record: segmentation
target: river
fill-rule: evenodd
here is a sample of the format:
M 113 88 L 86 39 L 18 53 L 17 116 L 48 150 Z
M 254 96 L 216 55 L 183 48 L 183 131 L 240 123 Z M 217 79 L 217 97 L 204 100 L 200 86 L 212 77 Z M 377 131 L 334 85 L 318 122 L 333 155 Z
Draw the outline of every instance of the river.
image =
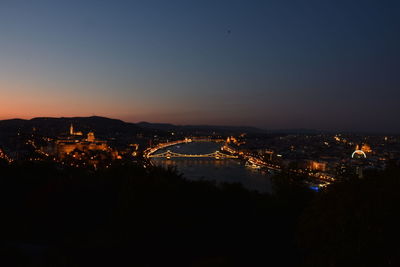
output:
M 241 183 L 246 189 L 269 193 L 272 192 L 270 174 L 265 173 L 245 166 L 245 162 L 238 159 L 223 159 L 217 160 L 213 158 L 173 158 L 169 159 L 159 158 L 153 158 L 152 160 L 153 164 L 166 167 L 169 166 L 176 166 L 177 170 L 187 179 L 192 180 L 210 180 L 215 181 L 218 183 L 224 182 L 231 183 Z M 156 154 L 169 150 L 173 152 L 184 154 L 208 154 L 220 149 L 221 143 L 203 142 L 193 142 L 173 146 L 157 151 Z

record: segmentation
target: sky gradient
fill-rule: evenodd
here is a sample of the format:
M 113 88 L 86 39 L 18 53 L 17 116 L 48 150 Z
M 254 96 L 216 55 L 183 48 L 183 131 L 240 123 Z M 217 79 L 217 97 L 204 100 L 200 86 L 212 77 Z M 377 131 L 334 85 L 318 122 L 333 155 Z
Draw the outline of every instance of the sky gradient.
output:
M 96 115 L 122 119 L 131 122 L 144 121 L 186 124 L 250 125 L 269 129 L 286 128 L 309 128 L 331 130 L 352 130 L 386 132 L 400 132 L 400 1 L 283 1 L 216 0 L 204 1 L 115 1 L 1 0 L 0 8 L 0 119 L 45 116 L 87 116 Z

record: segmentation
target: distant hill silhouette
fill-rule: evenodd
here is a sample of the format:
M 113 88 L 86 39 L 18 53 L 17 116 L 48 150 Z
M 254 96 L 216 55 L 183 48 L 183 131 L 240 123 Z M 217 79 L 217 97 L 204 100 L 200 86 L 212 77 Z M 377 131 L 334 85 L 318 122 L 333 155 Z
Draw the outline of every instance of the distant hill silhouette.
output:
M 292 134 L 314 134 L 329 133 L 329 131 L 318 130 L 316 129 L 311 129 L 299 128 L 297 129 L 278 129 L 270 130 L 267 132 L 274 133 Z
M 95 116 L 90 117 L 64 117 L 60 118 L 42 117 L 25 120 L 17 119 L 0 121 L 0 132 L 5 133 L 15 133 L 19 131 L 25 133 L 34 131 L 51 135 L 67 134 L 72 123 L 76 131 L 81 131 L 85 133 L 92 131 L 96 132 L 96 134 L 106 136 L 111 134 L 134 134 L 142 131 L 143 129 L 133 123 L 126 123 L 121 120 Z
M 151 123 L 147 122 L 131 123 L 122 121 L 122 120 L 96 116 L 89 117 L 63 117 L 59 118 L 49 117 L 40 117 L 28 120 L 20 119 L 0 120 L 0 134 L 14 134 L 17 132 L 29 133 L 34 131 L 48 135 L 58 135 L 68 133 L 70 125 L 73 124 L 76 131 L 81 131 L 85 133 L 92 131 L 101 136 L 133 134 L 140 133 L 157 134 L 161 134 L 172 131 L 179 132 L 183 134 L 190 134 L 195 133 L 208 135 L 211 134 L 229 134 L 252 133 L 264 133 L 267 131 L 254 127 L 226 126 L 196 125 L 176 125 L 165 123 Z
M 74 126 L 75 130 L 85 133 L 92 131 L 101 136 L 132 134 L 142 133 L 163 135 L 169 132 L 176 132 L 185 135 L 195 134 L 204 135 L 211 135 L 215 134 L 219 135 L 239 134 L 243 133 L 254 134 L 265 134 L 269 133 L 276 134 L 313 134 L 326 133 L 326 131 L 311 129 L 285 129 L 267 130 L 255 127 L 245 126 L 232 126 L 210 125 L 176 125 L 168 123 L 158 123 L 144 122 L 135 123 L 125 122 L 121 120 L 97 116 L 89 117 L 63 117 L 59 118 L 49 117 L 39 117 L 28 120 L 18 119 L 0 120 L 0 136 L 6 133 L 27 132 L 36 131 L 45 133 L 47 135 L 58 135 L 68 132 L 71 122 Z
M 229 134 L 252 133 L 265 133 L 266 131 L 262 129 L 254 127 L 246 126 L 227 126 L 205 125 L 177 125 L 165 123 L 158 123 L 140 122 L 136 124 L 143 128 L 161 130 L 166 131 L 170 131 L 191 132 L 189 133 L 195 132 L 207 134 L 212 134 L 215 132 L 221 134 Z

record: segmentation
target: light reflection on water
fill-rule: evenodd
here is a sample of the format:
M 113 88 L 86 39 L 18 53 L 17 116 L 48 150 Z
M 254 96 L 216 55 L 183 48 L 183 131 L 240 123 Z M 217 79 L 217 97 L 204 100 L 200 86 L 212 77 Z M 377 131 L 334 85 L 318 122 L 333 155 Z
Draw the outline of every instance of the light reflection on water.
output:
M 213 180 L 219 183 L 223 182 L 234 183 L 241 183 L 242 185 L 250 190 L 256 190 L 260 192 L 271 192 L 271 186 L 270 175 L 250 168 L 246 167 L 243 161 L 234 159 L 224 159 L 218 160 L 211 158 L 174 158 L 170 159 L 158 158 L 153 158 L 152 161 L 154 164 L 166 167 L 171 166 L 176 166 L 177 170 L 186 178 L 192 180 Z M 155 153 L 161 153 L 167 150 L 184 154 L 205 154 L 213 152 L 220 149 L 221 144 L 200 142 L 198 143 L 189 143 L 171 147 L 161 150 Z

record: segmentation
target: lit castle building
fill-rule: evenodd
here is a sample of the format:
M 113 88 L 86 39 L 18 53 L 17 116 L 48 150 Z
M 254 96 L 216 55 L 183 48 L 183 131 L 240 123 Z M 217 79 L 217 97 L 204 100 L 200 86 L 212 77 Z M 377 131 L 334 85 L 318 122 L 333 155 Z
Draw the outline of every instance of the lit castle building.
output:
M 87 138 L 83 138 L 82 132 L 75 132 L 72 124 L 71 123 L 69 134 L 69 136 L 63 138 L 56 141 L 56 147 L 58 156 L 62 158 L 66 155 L 76 150 L 84 152 L 91 151 L 101 151 L 112 152 L 111 148 L 108 146 L 107 141 L 100 140 L 96 139 L 94 133 L 90 131 L 87 135 Z

